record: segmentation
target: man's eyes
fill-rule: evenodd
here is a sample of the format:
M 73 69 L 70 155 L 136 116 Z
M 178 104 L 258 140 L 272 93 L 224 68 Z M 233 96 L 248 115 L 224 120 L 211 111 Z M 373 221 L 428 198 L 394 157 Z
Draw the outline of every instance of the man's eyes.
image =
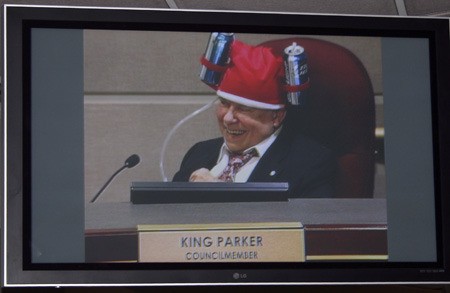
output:
M 250 107 L 244 106 L 240 106 L 234 105 L 234 111 L 242 113 L 249 113 L 253 112 L 254 109 Z M 229 108 L 233 105 L 230 102 L 224 99 L 220 99 L 221 106 L 225 108 Z
M 230 103 L 225 100 L 222 100 L 221 98 L 220 102 L 222 106 L 230 107 L 228 106 L 230 106 Z
M 247 107 L 236 107 L 236 111 L 242 112 L 246 112 L 246 113 L 254 111 L 252 110 L 254 109 Z

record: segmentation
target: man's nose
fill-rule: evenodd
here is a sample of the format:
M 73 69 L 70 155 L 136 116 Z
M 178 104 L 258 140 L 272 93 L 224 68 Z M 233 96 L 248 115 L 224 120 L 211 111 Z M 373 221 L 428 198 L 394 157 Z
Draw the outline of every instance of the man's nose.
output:
M 234 110 L 235 110 L 233 106 L 231 106 L 231 108 L 230 106 L 224 116 L 224 122 L 228 123 L 232 123 L 236 121 L 236 118 L 234 114 Z

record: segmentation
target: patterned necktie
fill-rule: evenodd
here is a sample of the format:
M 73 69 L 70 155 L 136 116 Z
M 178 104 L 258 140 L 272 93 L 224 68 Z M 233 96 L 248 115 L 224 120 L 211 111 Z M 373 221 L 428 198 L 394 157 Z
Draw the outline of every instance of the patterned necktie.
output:
M 256 150 L 254 149 L 249 152 L 245 154 L 230 154 L 228 164 L 218 179 L 225 182 L 233 182 L 235 177 L 237 173 L 243 165 L 244 165 L 252 158 L 256 155 Z

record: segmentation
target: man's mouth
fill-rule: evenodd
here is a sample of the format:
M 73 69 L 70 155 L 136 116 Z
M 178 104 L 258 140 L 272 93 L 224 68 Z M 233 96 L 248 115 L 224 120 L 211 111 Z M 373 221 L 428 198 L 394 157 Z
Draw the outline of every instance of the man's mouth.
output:
M 233 135 L 241 135 L 246 132 L 243 130 L 235 130 L 229 129 L 225 127 L 225 130 L 228 134 Z

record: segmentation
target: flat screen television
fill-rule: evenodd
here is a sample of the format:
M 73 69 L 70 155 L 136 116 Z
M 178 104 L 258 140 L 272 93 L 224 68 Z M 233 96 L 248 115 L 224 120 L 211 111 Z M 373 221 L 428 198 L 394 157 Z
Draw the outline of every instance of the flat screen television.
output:
M 278 284 L 442 284 L 450 282 L 450 160 L 450 106 L 449 19 L 430 18 L 356 16 L 277 13 L 3 5 L 3 48 L 2 97 L 4 181 L 2 247 L 2 276 L 5 286 L 88 286 Z M 282 126 L 274 124 L 271 145 L 239 183 L 198 184 L 179 175 L 193 154 L 189 150 L 195 143 L 223 136 L 236 142 L 247 134 L 255 113 L 283 114 Z M 239 63 L 240 55 L 257 76 L 264 75 L 266 58 L 277 61 L 275 77 L 247 88 L 247 74 L 226 82 Z M 258 109 L 261 97 L 275 88 L 282 105 L 275 110 Z M 280 187 L 280 200 L 260 198 L 258 190 L 267 195 L 271 180 Z M 272 167 L 279 159 L 264 159 L 277 148 L 292 168 Z M 238 93 L 223 95 L 243 80 L 237 91 L 257 93 L 252 99 Z M 143 202 L 133 203 L 131 199 L 137 185 L 142 189 Z M 199 153 L 204 156 L 212 151 L 217 164 L 220 149 L 210 146 Z M 253 175 L 263 164 L 272 166 L 258 179 Z M 151 201 L 155 190 L 144 188 L 157 185 L 160 201 Z M 225 118 L 241 124 L 223 130 Z M 210 83 L 203 71 L 218 77 L 218 81 Z M 280 147 L 280 140 L 293 139 Z M 203 188 L 200 196 L 196 191 L 199 185 Z

